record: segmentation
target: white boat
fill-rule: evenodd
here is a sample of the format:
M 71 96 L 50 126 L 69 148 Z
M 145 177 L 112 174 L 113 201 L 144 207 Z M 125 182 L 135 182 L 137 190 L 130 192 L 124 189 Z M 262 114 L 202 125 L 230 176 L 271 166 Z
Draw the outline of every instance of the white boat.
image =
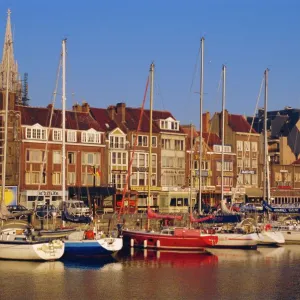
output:
M 257 233 L 258 237 L 258 245 L 271 246 L 280 246 L 284 244 L 285 244 L 285 239 L 283 234 L 281 231 L 277 231 L 270 229 L 272 230 L 262 230 L 262 231 Z
M 82 256 L 86 257 L 95 256 L 110 255 L 122 249 L 123 245 L 123 239 L 116 237 L 103 237 L 101 233 L 94 235 L 91 230 L 86 232 L 82 231 L 77 231 L 69 235 L 68 240 L 65 240 L 65 256 Z
M 214 234 L 218 237 L 218 241 L 217 244 L 212 247 L 215 248 L 230 248 L 249 249 L 256 249 L 258 244 L 258 239 L 259 241 L 258 235 L 255 233 L 244 234 L 236 233 L 218 233 Z
M 272 224 L 272 226 L 273 230 L 277 232 L 277 231 L 281 232 L 285 240 L 285 243 L 288 244 L 300 244 L 300 227 L 298 224 L 294 225 L 275 224 Z
M 51 240 L 47 241 L 43 240 L 36 240 L 32 233 L 33 229 L 25 222 L 20 221 L 16 222 L 8 222 L 2 226 L 0 233 L 0 259 L 23 260 L 39 260 L 44 261 L 55 260 L 59 259 L 63 256 L 65 247 L 64 243 L 60 240 Z

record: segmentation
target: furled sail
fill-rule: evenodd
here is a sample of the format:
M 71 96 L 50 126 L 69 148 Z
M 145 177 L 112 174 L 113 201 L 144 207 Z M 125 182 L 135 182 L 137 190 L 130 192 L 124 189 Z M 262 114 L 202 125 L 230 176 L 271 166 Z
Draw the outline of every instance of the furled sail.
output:
M 204 222 L 208 220 L 212 219 L 215 217 L 212 215 L 207 216 L 200 218 L 196 219 L 192 216 L 194 215 L 190 215 L 190 222 L 193 223 L 199 223 Z
M 178 220 L 182 220 L 183 217 L 182 216 L 170 215 L 161 214 L 155 213 L 155 212 L 150 209 L 152 208 L 148 208 L 147 213 L 148 218 L 151 219 L 162 219 L 175 220 L 173 219 Z
M 230 211 L 226 205 L 226 200 L 222 199 L 220 202 L 221 206 L 221 209 L 222 213 L 227 214 L 233 214 L 232 211 Z

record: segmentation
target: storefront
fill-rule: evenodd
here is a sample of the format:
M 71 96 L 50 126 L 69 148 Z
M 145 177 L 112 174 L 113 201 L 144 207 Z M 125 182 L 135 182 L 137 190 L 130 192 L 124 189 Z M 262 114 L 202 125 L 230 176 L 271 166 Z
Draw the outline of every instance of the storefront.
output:
M 147 203 L 148 195 L 148 187 L 146 186 L 131 186 L 131 190 L 133 191 L 137 191 L 138 195 L 138 211 L 140 212 L 145 211 L 147 210 L 148 202 Z M 150 200 L 149 204 L 152 209 L 156 211 L 160 210 L 159 209 L 159 195 L 161 191 L 161 187 L 154 186 L 150 186 Z
M 58 207 L 59 204 L 62 200 L 62 196 L 63 194 L 61 190 L 60 191 L 56 190 L 25 190 L 27 191 L 22 191 L 20 194 L 20 204 L 23 205 L 29 209 L 33 209 L 39 204 L 43 204 L 47 203 L 52 204 Z M 66 200 L 68 196 L 68 192 L 66 189 L 65 194 L 65 195 Z

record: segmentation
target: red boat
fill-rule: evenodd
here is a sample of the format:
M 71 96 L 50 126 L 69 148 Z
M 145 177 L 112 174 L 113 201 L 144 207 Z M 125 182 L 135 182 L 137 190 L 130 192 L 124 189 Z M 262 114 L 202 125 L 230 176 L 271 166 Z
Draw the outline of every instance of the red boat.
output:
M 178 227 L 169 227 L 164 229 L 159 232 L 149 231 L 127 230 L 123 230 L 123 243 L 128 246 L 148 249 L 154 249 L 158 250 L 162 249 L 175 250 L 187 250 L 200 251 L 205 249 L 203 248 L 210 247 L 216 245 L 218 241 L 218 237 L 210 234 L 204 234 L 198 229 L 193 229 Z

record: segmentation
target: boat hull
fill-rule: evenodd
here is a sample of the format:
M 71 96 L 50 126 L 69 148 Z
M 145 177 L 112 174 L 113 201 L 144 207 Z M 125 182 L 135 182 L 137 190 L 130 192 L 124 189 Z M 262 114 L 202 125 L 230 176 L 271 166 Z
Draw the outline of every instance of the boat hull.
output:
M 46 242 L 8 241 L 0 241 L 0 259 L 19 260 L 30 260 L 43 261 L 56 260 L 61 258 L 64 254 L 65 246 L 63 242 L 58 240 L 54 240 L 56 241 Z
M 190 236 L 182 236 L 164 235 L 158 232 L 135 231 L 125 230 L 123 233 L 123 240 L 125 246 L 131 246 L 139 248 L 145 248 L 160 250 L 158 249 L 173 250 L 185 250 L 200 251 L 217 243 L 217 237 L 209 234 L 205 234 Z
M 285 240 L 285 244 L 300 244 L 300 231 L 296 231 L 291 230 L 287 231 L 279 231 L 282 233 Z
M 95 256 L 110 255 L 122 249 L 123 245 L 122 238 L 102 238 L 95 240 L 89 240 L 65 241 L 65 256 L 83 256 L 88 257 Z
M 218 241 L 216 245 L 213 246 L 213 248 L 227 248 L 246 249 L 256 249 L 257 247 L 258 241 L 258 237 L 256 233 L 250 234 L 246 234 L 226 233 L 218 233 L 214 234 L 218 237 Z
M 285 239 L 281 231 L 262 231 L 257 234 L 258 236 L 258 245 L 271 246 L 279 246 L 284 244 L 285 243 Z

